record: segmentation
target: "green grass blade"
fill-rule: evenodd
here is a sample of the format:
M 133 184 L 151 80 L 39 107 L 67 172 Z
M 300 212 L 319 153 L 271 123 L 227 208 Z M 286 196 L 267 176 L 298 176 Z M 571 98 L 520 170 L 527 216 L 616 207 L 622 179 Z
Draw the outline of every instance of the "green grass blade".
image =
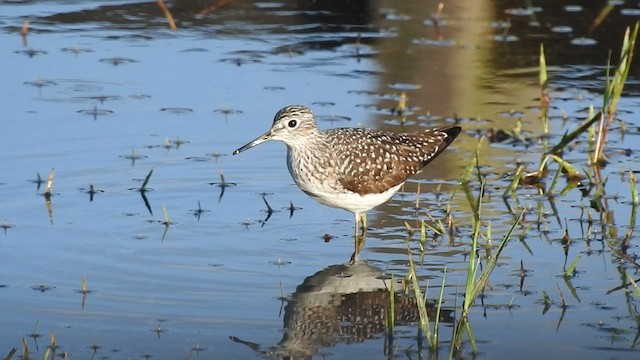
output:
M 616 110 L 617 102 L 621 96 L 631 65 L 638 31 L 640 27 L 640 20 L 635 25 L 633 32 L 628 28 L 626 30 L 621 51 L 620 62 L 614 75 L 611 92 L 611 102 L 609 105 L 609 113 L 614 113 Z
M 564 276 L 569 277 L 573 276 L 574 272 L 581 257 L 579 254 L 574 260 L 566 270 Z
M 548 76 L 547 72 L 546 61 L 543 44 L 540 44 L 539 71 L 539 82 L 541 93 L 541 110 L 542 114 L 541 117 L 543 124 L 543 130 L 545 134 L 549 132 L 548 125 L 548 117 L 549 99 L 549 95 L 547 90 L 548 84 Z
M 410 266 L 409 272 L 409 277 L 411 278 L 411 282 L 418 309 L 420 319 L 419 324 L 420 328 L 425 335 L 430 345 L 433 346 L 432 342 L 432 336 L 430 328 L 430 323 L 423 296 L 418 283 L 417 276 L 415 269 L 415 266 L 410 249 L 408 247 L 408 254 Z
M 148 184 L 152 175 L 154 169 L 152 168 L 145 178 L 142 185 L 140 189 L 140 191 L 145 191 Z
M 523 209 L 516 220 L 512 225 L 508 232 L 504 236 L 502 241 L 496 251 L 494 255 L 490 258 L 475 284 L 471 293 L 464 297 L 470 297 L 473 299 L 477 298 L 482 292 L 488 281 L 491 273 L 495 267 L 498 259 L 501 253 L 511 237 L 512 234 L 516 227 L 522 220 L 524 216 L 526 209 Z

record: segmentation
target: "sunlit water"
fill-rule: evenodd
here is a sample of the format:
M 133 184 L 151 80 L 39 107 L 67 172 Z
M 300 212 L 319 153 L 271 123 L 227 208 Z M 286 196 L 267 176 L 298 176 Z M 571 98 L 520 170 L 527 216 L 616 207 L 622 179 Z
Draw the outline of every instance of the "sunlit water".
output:
M 429 285 L 428 299 L 434 299 L 446 267 L 441 357 L 448 355 L 454 309 L 459 312 L 470 246 L 471 210 L 460 184 L 481 135 L 491 128 L 512 130 L 520 119 L 526 136 L 542 135 L 539 118 L 538 55 L 540 43 L 544 43 L 550 75 L 552 144 L 586 117 L 588 105 L 600 106 L 609 49 L 616 63 L 624 28 L 637 20 L 636 4 L 617 5 L 596 31 L 585 30 L 601 9 L 547 2 L 525 10 L 521 2 L 500 5 L 480 2 L 447 4 L 436 28 L 431 15 L 438 4 L 357 3 L 332 6 L 294 2 L 270 3 L 232 2 L 204 15 L 197 15 L 209 2 L 176 2 L 171 9 L 179 27 L 176 32 L 169 30 L 156 2 L 10 2 L 0 3 L 0 63 L 2 68 L 0 166 L 0 251 L 3 270 L 0 274 L 0 355 L 21 347 L 23 335 L 33 357 L 42 357 L 54 332 L 59 352 L 74 358 L 142 358 L 185 358 L 318 357 L 361 359 L 418 357 L 417 309 L 405 295 L 392 346 L 385 347 L 385 321 L 390 273 L 400 280 L 408 271 L 407 247 L 419 262 L 419 232 L 408 241 L 404 222 L 419 229 L 420 220 L 444 221 L 444 207 L 450 203 L 458 231 L 453 238 L 428 235 L 424 260 L 417 269 L 422 286 Z M 484 294 L 469 316 L 481 358 L 567 358 L 638 358 L 638 297 L 616 288 L 627 282 L 624 272 L 637 278 L 637 269 L 610 250 L 604 238 L 620 244 L 631 218 L 629 170 L 638 173 L 638 66 L 634 67 L 610 137 L 607 193 L 618 233 L 603 236 L 598 214 L 576 189 L 551 201 L 524 187 L 506 202 L 515 209 L 530 207 L 523 224 L 516 227 Z M 287 104 L 306 104 L 320 117 L 320 127 L 365 126 L 397 131 L 459 123 L 465 131 L 447 152 L 390 202 L 369 213 L 369 235 L 361 267 L 344 267 L 352 251 L 353 215 L 317 204 L 296 188 L 286 169 L 284 144 L 268 143 L 234 157 L 230 152 L 268 129 L 276 111 Z M 514 221 L 502 197 L 518 161 L 530 162 L 528 170 L 537 169 L 543 146 L 483 142 L 479 161 L 488 182 L 482 210 L 485 226 L 490 224 L 495 247 Z M 586 170 L 586 137 L 566 158 Z M 405 91 L 409 110 L 405 121 L 390 112 Z M 566 266 L 579 256 L 577 274 L 568 281 L 562 275 Z M 567 227 L 572 243 L 566 260 L 561 241 Z M 636 259 L 638 236 L 633 234 L 626 254 Z M 30 20 L 26 45 L 19 34 L 25 17 Z M 42 195 L 53 168 L 53 197 Z M 146 201 L 138 190 L 151 170 Z M 587 234 L 587 212 L 594 218 L 595 228 Z M 421 186 L 419 213 L 415 214 L 417 184 Z M 472 357 L 467 342 L 460 357 Z M 538 228 L 538 203 L 545 217 Z M 521 286 L 520 261 L 527 271 Z M 544 293 L 553 303 L 545 309 Z M 480 185 L 473 177 L 474 196 Z

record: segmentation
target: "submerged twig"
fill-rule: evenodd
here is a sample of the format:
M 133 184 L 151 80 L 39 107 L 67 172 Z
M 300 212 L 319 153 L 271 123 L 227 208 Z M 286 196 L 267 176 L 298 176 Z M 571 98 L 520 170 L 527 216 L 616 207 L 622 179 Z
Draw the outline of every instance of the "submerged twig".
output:
M 168 25 L 172 31 L 177 31 L 177 27 L 173 18 L 173 17 L 170 12 L 166 5 L 165 5 L 163 0 L 157 0 L 158 5 L 162 11 L 168 22 Z

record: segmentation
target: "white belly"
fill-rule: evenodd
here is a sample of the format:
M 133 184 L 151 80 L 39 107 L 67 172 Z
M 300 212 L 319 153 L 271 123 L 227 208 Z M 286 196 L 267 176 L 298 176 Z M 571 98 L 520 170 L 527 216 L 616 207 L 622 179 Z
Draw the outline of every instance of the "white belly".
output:
M 400 184 L 382 193 L 377 194 L 359 195 L 360 194 L 350 192 L 346 193 L 328 193 L 319 191 L 316 189 L 310 191 L 301 187 L 302 190 L 311 197 L 323 204 L 331 207 L 344 209 L 356 213 L 360 213 L 365 212 L 389 200 L 398 190 L 402 184 Z

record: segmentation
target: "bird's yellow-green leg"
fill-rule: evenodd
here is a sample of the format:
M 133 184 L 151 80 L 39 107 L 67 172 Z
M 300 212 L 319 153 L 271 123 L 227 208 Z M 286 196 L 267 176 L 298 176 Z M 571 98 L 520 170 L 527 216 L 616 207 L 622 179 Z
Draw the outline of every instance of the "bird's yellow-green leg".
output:
M 350 263 L 353 264 L 359 262 L 359 254 L 361 250 L 364 246 L 366 239 L 366 213 L 355 213 L 355 220 L 354 243 L 355 247 L 354 252 L 351 257 Z M 360 225 L 363 229 L 359 235 L 359 231 Z

